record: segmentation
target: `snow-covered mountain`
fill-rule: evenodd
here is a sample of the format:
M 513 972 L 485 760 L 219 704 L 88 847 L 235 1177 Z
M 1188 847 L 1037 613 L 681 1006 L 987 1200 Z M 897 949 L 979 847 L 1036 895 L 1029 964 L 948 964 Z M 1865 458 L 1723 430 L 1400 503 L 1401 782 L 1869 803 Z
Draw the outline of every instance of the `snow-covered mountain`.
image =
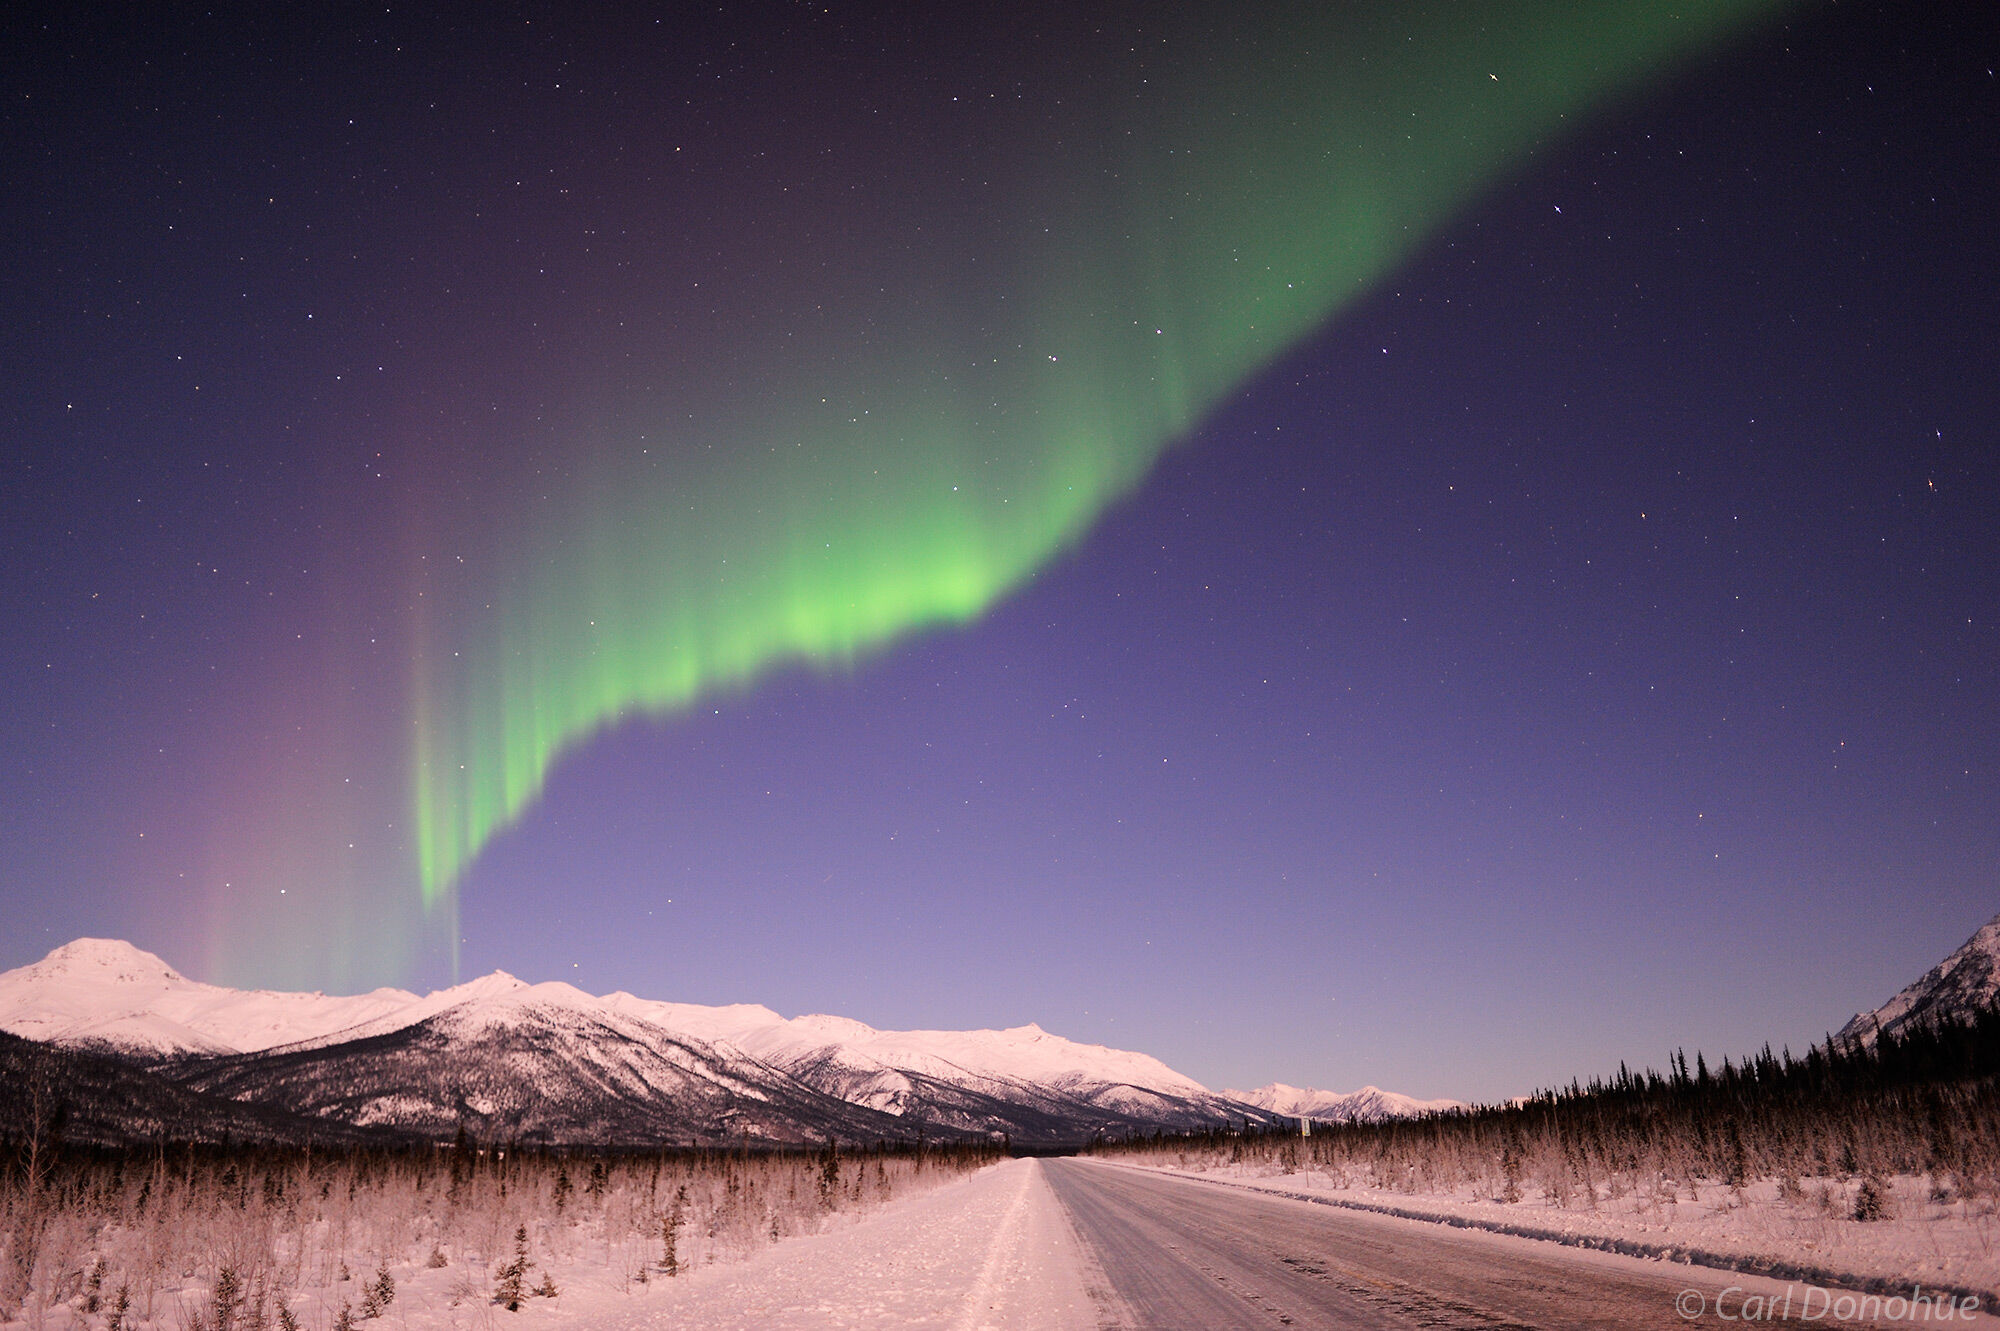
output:
M 0 1029 L 38 1040 L 125 1056 L 191 1090 L 335 1122 L 428 1137 L 449 1135 L 461 1125 L 482 1138 L 558 1142 L 702 1142 L 748 1135 L 773 1140 L 1010 1134 L 1016 1140 L 1057 1142 L 1107 1133 L 1202 1127 L 1271 1117 L 1219 1095 L 1146 1055 L 1069 1041 L 1032 1025 L 999 1031 L 880 1031 L 844 1018 L 816 1015 L 787 1019 L 760 1005 L 709 1007 L 644 1000 L 622 992 L 599 998 L 562 982 L 530 985 L 501 972 L 423 996 L 389 988 L 358 996 L 237 991 L 188 980 L 151 954 L 121 942 L 84 939 L 58 949 L 40 962 L 0 975 Z
M 16 1136 L 40 1123 L 69 1144 L 106 1146 L 161 1141 L 279 1145 L 310 1141 L 322 1145 L 368 1145 L 382 1134 L 332 1121 L 307 1119 L 276 1106 L 232 1101 L 175 1083 L 126 1058 L 85 1048 L 31 1041 L 0 1030 L 0 1135 Z
M 1275 1082 L 1251 1091 L 1226 1090 L 1222 1093 L 1226 1098 L 1262 1108 L 1283 1116 L 1326 1122 L 1376 1122 L 1466 1108 L 1462 1102 L 1448 1099 L 1422 1100 L 1368 1086 L 1354 1092 L 1341 1092 L 1291 1086 Z
M 317 1037 L 410 1007 L 423 1000 L 403 990 L 381 989 L 359 996 L 232 990 L 186 979 L 155 955 L 121 941 L 84 938 L 59 947 L 35 964 L 0 974 L 0 1028 L 28 1038 L 76 1046 L 92 1046 L 129 1053 L 248 1053 Z
M 1908 1027 L 1947 1017 L 1969 1017 L 2000 1002 L 2000 915 L 1976 931 L 1965 944 L 1873 1012 L 1855 1015 L 1836 1035 L 1835 1040 L 1871 1044 L 1879 1033 L 1897 1034 Z
M 893 1119 L 826 1095 L 737 1051 L 617 1013 L 567 984 L 526 985 L 507 976 L 491 976 L 464 987 L 476 992 L 458 1002 L 414 1004 L 408 1022 L 388 1017 L 319 1039 L 250 1054 L 182 1058 L 157 1066 L 189 1088 L 226 1098 L 282 1105 L 309 1116 L 434 1139 L 451 1137 L 461 1125 L 477 1139 L 575 1144 L 720 1143 L 747 1135 L 769 1141 L 801 1141 L 830 1135 L 851 1140 L 903 1135 Z

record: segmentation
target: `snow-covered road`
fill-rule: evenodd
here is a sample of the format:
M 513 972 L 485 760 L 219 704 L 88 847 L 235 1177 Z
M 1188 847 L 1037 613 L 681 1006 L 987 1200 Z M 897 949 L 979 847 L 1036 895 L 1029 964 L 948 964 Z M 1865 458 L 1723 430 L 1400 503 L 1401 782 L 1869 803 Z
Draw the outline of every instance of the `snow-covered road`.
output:
M 1994 1328 L 1995 1319 L 1934 1300 L 1871 1298 L 1829 1289 L 1356 1211 L 1091 1161 L 1050 1161 L 1045 1173 L 1108 1280 L 1107 1323 L 1118 1327 L 1229 1331 L 1444 1327 L 1560 1331 L 1660 1331 L 1732 1321 L 1848 1327 L 1920 1324 Z
M 1015 1159 L 831 1233 L 785 1241 L 742 1263 L 710 1268 L 605 1302 L 571 1301 L 567 1308 L 543 1308 L 517 1322 L 520 1327 L 589 1327 L 612 1331 L 693 1331 L 831 1331 L 836 1328 L 935 1328 L 942 1331 L 1089 1331 L 1098 1324 L 1086 1286 L 1085 1258 L 1038 1161 Z M 498 1325 L 518 1324 L 503 1313 Z
M 576 1281 L 559 1299 L 530 1299 L 519 1314 L 499 1311 L 485 1298 L 416 1316 L 399 1302 L 390 1321 L 467 1331 L 668 1331 L 865 1331 L 934 1328 L 938 1331 L 1248 1331 L 1252 1328 L 1436 1327 L 1658 1329 L 1728 1320 L 1840 1326 L 1997 1325 L 1990 1316 L 1874 1302 L 1837 1302 L 1844 1292 L 1308 1203 L 1252 1190 L 1082 1160 L 1014 1160 L 901 1201 L 823 1234 L 786 1240 L 746 1259 L 622 1289 Z

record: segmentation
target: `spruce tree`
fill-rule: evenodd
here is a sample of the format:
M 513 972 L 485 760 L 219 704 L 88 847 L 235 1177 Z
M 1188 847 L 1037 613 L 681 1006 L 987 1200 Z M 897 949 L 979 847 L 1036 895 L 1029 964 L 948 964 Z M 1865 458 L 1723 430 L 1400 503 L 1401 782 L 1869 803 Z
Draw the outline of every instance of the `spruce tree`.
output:
M 516 1251 L 514 1261 L 499 1269 L 493 1301 L 511 1311 L 518 1311 L 524 1298 L 527 1272 L 533 1264 L 528 1257 L 528 1239 L 526 1226 L 519 1226 L 515 1237 Z

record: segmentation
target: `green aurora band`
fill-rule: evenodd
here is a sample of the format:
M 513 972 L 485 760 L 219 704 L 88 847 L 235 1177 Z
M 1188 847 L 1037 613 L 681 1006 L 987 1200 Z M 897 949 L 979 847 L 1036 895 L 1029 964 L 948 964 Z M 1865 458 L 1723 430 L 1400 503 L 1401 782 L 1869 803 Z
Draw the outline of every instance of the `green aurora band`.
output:
M 494 585 L 434 594 L 419 626 L 408 768 L 423 905 L 454 912 L 458 883 L 482 848 L 535 802 L 560 757 L 631 717 L 667 715 L 788 661 L 838 670 L 918 629 L 971 621 L 1066 549 L 1230 392 L 1367 290 L 1479 190 L 1590 107 L 1771 9 L 1757 0 L 1563 3 L 1357 13 L 1326 5 L 1282 32 L 1169 35 L 1145 70 L 1145 96 L 1119 98 L 1081 71 L 1046 151 L 995 151 L 980 186 L 918 177 L 901 183 L 919 200 L 913 218 L 853 227 L 840 237 L 841 263 L 791 278 L 782 300 L 745 316 L 762 330 L 676 362 L 677 411 L 604 427 L 620 444 L 579 466 L 510 538 L 514 561 Z

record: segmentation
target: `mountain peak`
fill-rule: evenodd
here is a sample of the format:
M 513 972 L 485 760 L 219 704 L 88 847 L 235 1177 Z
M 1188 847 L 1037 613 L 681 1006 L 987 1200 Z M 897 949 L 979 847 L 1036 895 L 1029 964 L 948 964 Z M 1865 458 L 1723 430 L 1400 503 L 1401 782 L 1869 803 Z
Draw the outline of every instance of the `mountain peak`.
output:
M 47 979 L 66 977 L 105 983 L 180 981 L 185 979 L 158 956 L 122 940 L 78 938 L 51 951 L 44 958 L 27 969 L 35 975 Z
M 1962 946 L 1871 1013 L 1856 1014 L 1835 1036 L 1835 1040 L 1872 1044 L 1879 1033 L 1897 1034 L 1908 1028 L 1943 1019 L 1968 1017 L 2000 1001 L 2000 914 L 1979 928 Z

